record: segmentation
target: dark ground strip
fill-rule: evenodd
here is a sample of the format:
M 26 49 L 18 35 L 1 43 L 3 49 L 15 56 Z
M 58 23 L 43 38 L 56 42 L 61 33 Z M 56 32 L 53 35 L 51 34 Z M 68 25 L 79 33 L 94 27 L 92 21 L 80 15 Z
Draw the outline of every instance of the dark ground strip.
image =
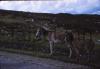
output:
M 0 59 L 0 69 L 67 69 L 65 68 L 71 69 L 75 69 L 73 68 L 80 69 L 91 69 L 91 67 L 86 66 L 77 64 L 65 63 L 60 61 L 48 59 L 38 58 L 30 56 L 25 55 L 15 54 L 4 52 L 0 52 L 0 56 L 1 54 Z

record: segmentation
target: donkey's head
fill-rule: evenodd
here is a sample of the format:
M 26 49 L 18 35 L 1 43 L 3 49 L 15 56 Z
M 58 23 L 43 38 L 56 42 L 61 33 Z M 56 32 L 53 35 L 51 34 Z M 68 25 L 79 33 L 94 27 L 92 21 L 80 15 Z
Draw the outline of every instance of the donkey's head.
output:
M 37 39 L 35 40 L 39 40 L 43 39 L 43 37 L 47 34 L 48 30 L 47 32 L 43 27 L 42 29 L 41 27 L 37 29 L 35 38 Z
M 38 28 L 36 32 L 35 38 L 37 39 L 35 40 L 41 40 L 42 38 L 43 33 L 42 32 L 41 28 Z
M 49 31 L 55 31 L 55 26 L 54 25 L 45 23 L 46 24 L 40 25 L 39 24 L 37 30 L 36 34 L 36 38 L 37 40 L 41 40 L 43 37 L 47 35 Z

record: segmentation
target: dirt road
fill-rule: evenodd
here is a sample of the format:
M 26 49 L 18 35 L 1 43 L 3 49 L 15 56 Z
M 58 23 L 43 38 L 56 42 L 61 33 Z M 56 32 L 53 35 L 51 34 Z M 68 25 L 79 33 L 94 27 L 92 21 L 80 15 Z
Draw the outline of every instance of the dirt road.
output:
M 48 59 L 39 58 L 25 55 L 19 54 L 10 53 L 6 52 L 1 52 L 0 50 L 0 69 L 92 69 L 90 67 L 82 65 L 67 63 L 65 63 L 60 61 Z

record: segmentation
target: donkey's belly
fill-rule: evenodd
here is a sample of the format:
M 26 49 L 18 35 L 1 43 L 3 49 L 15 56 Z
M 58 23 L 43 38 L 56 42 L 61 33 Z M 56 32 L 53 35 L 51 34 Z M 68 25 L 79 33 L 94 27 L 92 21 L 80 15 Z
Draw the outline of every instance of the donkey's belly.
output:
M 56 39 L 52 41 L 55 43 L 63 43 L 65 41 L 63 40 Z
M 53 40 L 54 43 L 60 43 L 62 41 L 60 40 Z

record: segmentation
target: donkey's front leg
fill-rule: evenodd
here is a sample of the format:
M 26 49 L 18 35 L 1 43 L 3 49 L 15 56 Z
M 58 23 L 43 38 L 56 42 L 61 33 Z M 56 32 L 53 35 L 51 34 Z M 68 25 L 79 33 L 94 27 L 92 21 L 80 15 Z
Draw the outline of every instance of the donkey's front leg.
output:
M 53 45 L 54 45 L 53 41 L 49 41 L 50 46 L 49 44 L 50 48 L 50 55 L 54 54 L 53 53 Z

